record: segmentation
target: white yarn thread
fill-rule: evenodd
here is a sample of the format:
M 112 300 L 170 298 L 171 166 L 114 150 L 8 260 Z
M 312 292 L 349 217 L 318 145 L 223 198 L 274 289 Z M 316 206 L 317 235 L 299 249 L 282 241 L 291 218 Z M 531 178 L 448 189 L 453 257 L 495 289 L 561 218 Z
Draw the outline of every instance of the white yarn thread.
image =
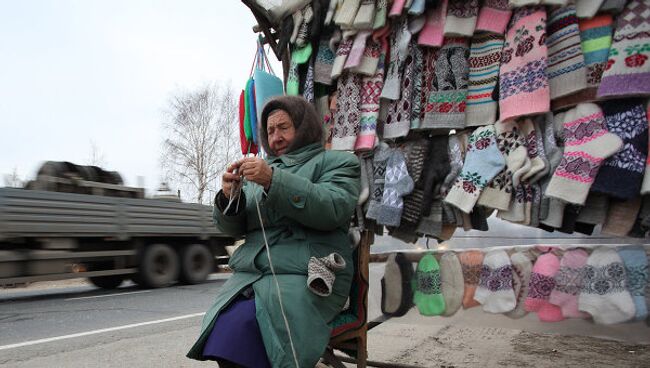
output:
M 288 335 L 294 361 L 296 368 L 300 368 L 297 355 L 293 341 L 288 319 L 284 310 L 280 288 L 271 258 L 269 245 L 267 239 L 259 205 L 259 201 L 256 195 L 254 195 L 258 217 L 263 236 L 267 257 L 278 296 L 281 312 Z M 237 198 L 236 213 L 239 209 L 239 200 L 241 196 L 241 192 L 243 187 L 243 177 L 239 184 L 235 188 L 231 188 L 231 193 L 234 191 L 238 192 Z M 231 194 L 227 207 L 223 212 L 227 213 L 235 199 Z

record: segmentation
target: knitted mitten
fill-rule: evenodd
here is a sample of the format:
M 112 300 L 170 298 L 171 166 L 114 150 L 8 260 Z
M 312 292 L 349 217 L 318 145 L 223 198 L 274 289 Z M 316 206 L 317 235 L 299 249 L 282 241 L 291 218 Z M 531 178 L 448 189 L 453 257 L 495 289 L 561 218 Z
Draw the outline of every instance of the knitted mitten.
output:
M 648 315 L 648 307 L 646 304 L 646 289 L 647 285 L 650 281 L 650 274 L 648 268 L 648 261 L 646 252 L 643 246 L 618 247 L 618 253 L 622 260 L 625 266 L 627 279 L 627 287 L 633 298 L 636 312 L 635 320 L 644 320 Z
M 555 117 L 563 123 L 563 133 L 565 144 L 564 154 L 561 162 L 554 172 L 545 194 L 550 197 L 557 198 L 567 202 L 582 205 L 585 201 L 603 161 L 618 151 L 622 144 L 621 139 L 614 134 L 608 132 L 605 123 L 605 119 L 602 112 L 598 106 L 592 103 L 585 103 L 579 105 L 575 108 Z
M 413 190 L 414 184 L 412 178 L 409 176 L 403 154 L 397 149 L 391 151 L 387 162 L 386 169 L 385 183 L 380 212 L 377 218 L 377 223 L 387 226 L 399 226 L 403 207 L 403 202 L 402 198 Z
M 638 196 L 640 192 L 648 151 L 648 122 L 643 104 L 638 100 L 619 100 L 606 102 L 602 104 L 607 130 L 622 140 L 623 147 L 603 163 L 591 188 L 592 191 L 610 195 L 612 197 L 623 199 L 632 199 Z
M 558 272 L 560 267 L 560 262 L 558 258 L 555 254 L 548 252 L 538 257 L 533 267 L 529 285 L 529 292 L 524 305 L 525 309 L 530 312 L 537 312 L 540 321 L 551 322 L 561 321 L 563 318 L 561 310 L 558 306 L 554 305 L 549 302 L 550 295 L 555 286 L 555 276 Z
M 444 30 L 445 37 L 453 36 L 464 37 L 470 37 L 473 35 L 477 20 L 479 9 L 479 0 L 449 0 Z
M 579 309 L 591 314 L 595 322 L 601 324 L 614 324 L 627 321 L 635 317 L 635 305 L 627 286 L 627 278 L 624 264 L 615 249 L 605 247 L 601 247 L 594 250 L 588 259 L 583 274 L 583 281 L 578 301 Z
M 498 82 L 499 69 L 502 47 L 503 49 L 504 39 L 503 35 L 497 34 L 481 33 L 474 36 L 471 43 L 469 61 L 469 84 L 467 96 L 466 111 L 466 126 L 479 126 L 483 125 L 494 124 L 497 118 L 498 102 L 494 97 L 493 93 Z
M 373 189 L 370 196 L 370 201 L 366 216 L 368 218 L 376 220 L 380 214 L 382 209 L 382 202 L 385 184 L 386 170 L 391 151 L 387 143 L 382 142 L 377 145 L 374 152 L 372 164 L 373 171 L 372 176 L 372 187 Z
M 508 6 L 507 2 L 502 0 L 485 0 L 479 12 L 476 27 L 476 31 L 485 31 L 503 35 L 510 19 L 512 13 Z
M 513 269 L 509 258 L 506 252 L 502 250 L 494 250 L 486 254 L 483 263 L 480 276 L 479 284 L 475 294 L 474 299 L 483 305 L 483 310 L 492 313 L 505 313 L 513 310 L 516 305 L 516 298 L 513 286 Z
M 576 10 L 574 5 L 567 6 L 550 11 L 547 27 L 548 37 L 546 41 L 548 48 L 548 65 L 546 71 L 549 80 L 551 99 L 556 99 L 582 90 L 587 87 L 587 81 L 586 70 L 580 42 L 580 32 L 578 24 L 578 19 L 576 15 Z
M 552 291 L 549 298 L 549 302 L 560 307 L 564 318 L 588 318 L 587 314 L 578 310 L 578 297 L 582 283 L 582 273 L 587 261 L 589 255 L 584 249 L 573 249 L 566 252 L 562 258 L 559 270 L 555 277 L 555 287 Z
M 308 264 L 308 271 L 307 284 L 310 291 L 320 296 L 328 296 L 331 294 L 333 285 L 335 280 L 335 272 L 345 269 L 346 263 L 344 259 L 337 253 L 332 253 L 329 255 L 321 258 L 311 257 Z
M 353 150 L 359 130 L 359 117 L 361 77 L 357 74 L 349 73 L 345 72 L 337 82 L 337 89 L 338 93 L 337 100 L 337 107 L 334 116 L 334 121 L 332 133 L 332 144 L 331 149 L 338 150 Z
M 463 279 L 465 285 L 462 304 L 465 309 L 480 305 L 474 298 L 475 293 L 480 279 L 481 272 L 484 256 L 481 251 L 465 251 L 459 254 L 459 262 L 460 260 L 463 274 Z
M 650 94 L 650 63 L 648 59 L 650 55 L 650 47 L 644 47 L 650 40 L 650 3 L 645 0 L 629 0 L 623 12 L 618 17 L 612 45 L 609 52 L 609 58 L 598 91 L 598 97 L 626 97 L 646 95 Z
M 448 0 L 442 0 L 437 2 L 436 6 L 427 10 L 425 24 L 418 37 L 418 44 L 422 46 L 434 47 L 438 47 L 442 46 L 444 38 L 444 32 L 446 13 L 447 15 Z
M 505 156 L 506 168 L 496 176 L 484 190 L 478 199 L 478 204 L 490 208 L 506 211 L 509 209 L 514 191 L 513 182 L 513 173 L 519 170 L 529 162 L 525 145 L 525 138 L 521 132 L 517 123 L 513 120 L 495 122 L 495 129 L 497 136 L 497 144 L 502 154 Z
M 465 162 L 461 173 L 453 186 L 445 198 L 445 201 L 455 206 L 466 213 L 471 212 L 483 189 L 505 166 L 505 161 L 503 156 L 499 150 L 496 143 L 494 125 L 489 125 L 477 129 L 470 135 Z
M 528 313 L 524 307 L 524 302 L 528 295 L 530 277 L 532 270 L 532 263 L 528 255 L 523 252 L 516 252 L 511 257 L 511 261 L 513 268 L 513 277 L 514 289 L 516 297 L 516 308 L 506 314 L 509 318 L 522 318 Z
M 421 315 L 430 316 L 440 315 L 445 312 L 446 306 L 441 290 L 440 268 L 436 259 L 430 252 L 423 256 L 418 264 L 415 277 L 416 283 L 416 287 L 413 299 Z
M 545 28 L 546 12 L 544 7 L 516 8 L 508 29 L 502 54 L 499 79 L 499 97 L 500 119 L 503 120 L 519 116 L 543 113 L 550 110 L 550 94 L 548 80 L 545 73 L 547 65 L 547 50 L 545 40 Z
M 455 314 L 461 306 L 463 297 L 464 285 L 462 269 L 459 259 L 454 252 L 447 252 L 442 255 L 440 265 L 441 287 L 442 294 L 445 301 L 446 308 L 443 314 L 445 316 L 450 316 Z

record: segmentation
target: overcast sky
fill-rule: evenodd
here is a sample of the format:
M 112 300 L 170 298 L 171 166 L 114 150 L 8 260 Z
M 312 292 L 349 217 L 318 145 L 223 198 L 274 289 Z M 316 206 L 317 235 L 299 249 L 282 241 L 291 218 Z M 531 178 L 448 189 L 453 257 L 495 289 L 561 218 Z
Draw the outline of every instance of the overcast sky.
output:
M 256 21 L 249 10 L 238 0 L 0 0 L 0 178 L 16 169 L 22 177 L 33 178 L 40 164 L 45 160 L 68 161 L 86 165 L 91 154 L 91 141 L 98 147 L 109 169 L 119 171 L 129 185 L 137 185 L 137 176 L 144 176 L 147 188 L 156 188 L 160 179 L 161 124 L 166 101 L 174 91 L 192 89 L 209 82 L 231 83 L 234 89 L 240 90 L 248 77 L 255 49 L 256 36 L 251 30 Z

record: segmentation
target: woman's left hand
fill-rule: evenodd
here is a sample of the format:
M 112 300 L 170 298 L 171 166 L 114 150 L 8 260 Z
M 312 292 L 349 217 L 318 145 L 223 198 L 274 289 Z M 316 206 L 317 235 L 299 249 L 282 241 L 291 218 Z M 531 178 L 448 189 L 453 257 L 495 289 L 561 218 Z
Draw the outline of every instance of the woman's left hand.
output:
M 243 176 L 247 180 L 254 182 L 264 187 L 265 190 L 268 190 L 271 184 L 273 170 L 264 160 L 258 157 L 248 157 L 238 161 L 239 167 L 239 174 Z

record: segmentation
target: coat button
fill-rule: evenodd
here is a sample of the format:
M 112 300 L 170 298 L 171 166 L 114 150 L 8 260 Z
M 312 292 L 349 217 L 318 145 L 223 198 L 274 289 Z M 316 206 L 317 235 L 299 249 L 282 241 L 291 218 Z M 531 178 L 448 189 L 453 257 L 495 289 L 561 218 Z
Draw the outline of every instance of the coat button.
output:
M 301 199 L 301 197 L 297 195 L 294 195 L 292 198 L 292 200 L 294 203 L 298 203 Z

